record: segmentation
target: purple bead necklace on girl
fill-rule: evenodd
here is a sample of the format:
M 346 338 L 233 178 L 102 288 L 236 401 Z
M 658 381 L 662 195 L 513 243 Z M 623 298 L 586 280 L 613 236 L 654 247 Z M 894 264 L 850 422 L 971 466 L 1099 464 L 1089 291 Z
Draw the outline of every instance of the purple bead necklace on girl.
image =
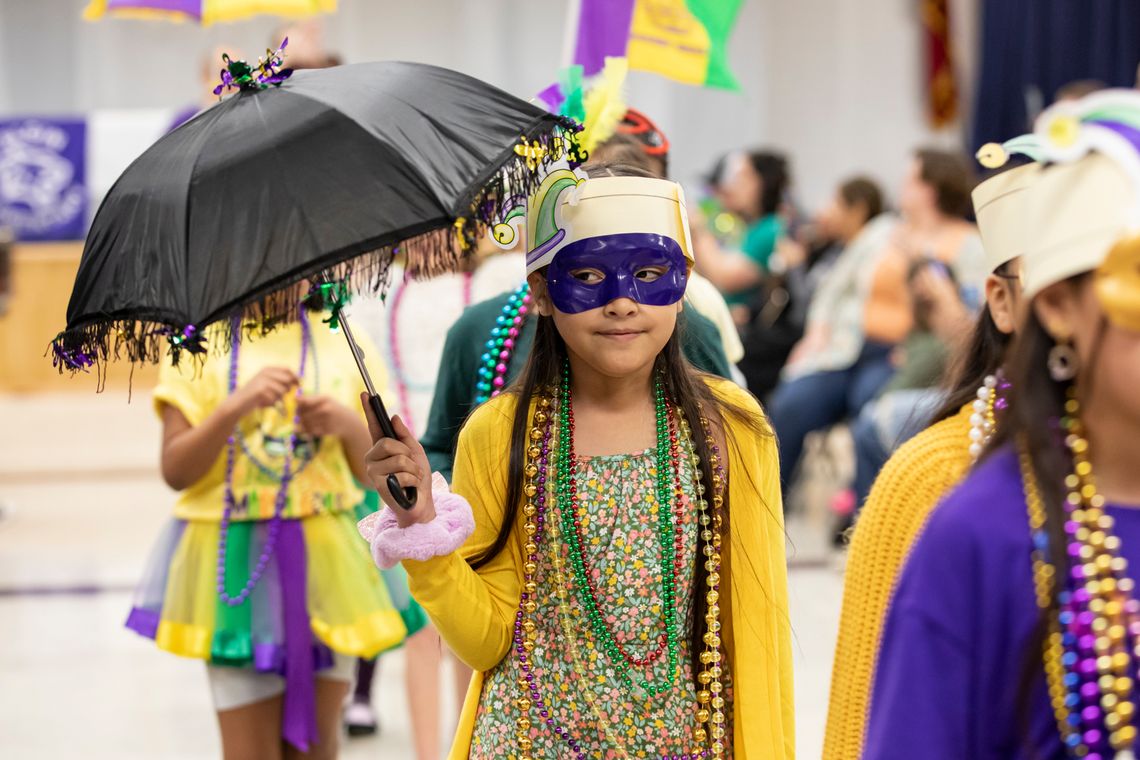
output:
M 227 557 L 227 541 L 231 519 L 236 506 L 233 489 L 233 478 L 236 455 L 236 443 L 237 425 L 228 438 L 223 502 L 224 506 L 219 535 L 217 570 L 217 593 L 222 602 L 231 607 L 239 606 L 245 602 L 263 576 L 275 551 L 283 514 L 287 505 L 288 493 L 294 474 L 292 470 L 293 460 L 298 441 L 299 412 L 295 411 L 289 446 L 283 458 L 282 470 L 273 515 L 269 523 L 265 542 L 253 570 L 241 591 L 232 597 L 227 590 L 225 580 Z M 301 396 L 307 356 L 311 340 L 310 327 L 303 309 L 299 318 L 301 329 L 301 347 L 298 377 L 297 398 Z M 235 337 L 231 353 L 228 389 L 231 396 L 238 387 L 238 375 L 240 347 L 240 341 Z M 234 329 L 234 336 L 240 335 L 240 329 Z
M 1134 724 L 1137 666 L 1140 656 L 1140 603 L 1134 595 L 1135 586 L 1103 494 L 1098 489 L 1090 456 L 1090 444 L 1080 416 L 1080 404 L 1075 387 L 1070 385 L 1059 427 L 1073 464 L 1063 483 L 1068 493 L 1064 502 L 1067 563 L 1059 561 L 1046 526 L 1046 511 L 1025 436 L 1018 439 L 1019 454 L 1033 544 L 1033 572 L 1038 607 L 1050 616 L 1044 651 L 1046 679 L 1059 733 L 1070 756 L 1096 760 L 1135 760 L 1134 746 L 1139 732 Z

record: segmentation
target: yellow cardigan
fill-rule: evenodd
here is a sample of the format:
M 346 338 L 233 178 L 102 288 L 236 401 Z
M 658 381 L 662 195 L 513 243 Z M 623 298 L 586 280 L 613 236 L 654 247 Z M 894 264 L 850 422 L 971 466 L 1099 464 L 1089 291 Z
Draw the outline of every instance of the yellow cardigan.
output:
M 793 678 L 786 582 L 785 542 L 775 437 L 761 435 L 728 419 L 729 540 L 723 561 L 730 594 L 722 598 L 723 637 L 734 680 L 734 757 L 738 760 L 771 760 L 794 757 Z M 404 561 L 412 591 L 455 654 L 475 670 L 449 759 L 462 760 L 468 757 L 485 672 L 492 670 L 509 652 L 522 579 L 523 547 L 521 511 L 508 545 L 491 562 L 474 572 L 465 561 L 492 543 L 504 518 L 511 425 L 518 397 L 506 393 L 482 405 L 471 415 L 460 436 L 453 477 L 453 491 L 466 497 L 473 509 L 477 528 L 461 551 L 422 562 Z M 708 379 L 716 395 L 764 416 L 754 397 L 727 381 Z
M 953 417 L 938 422 L 902 445 L 883 467 L 860 514 L 850 546 L 845 575 L 842 613 L 834 661 L 823 757 L 829 760 L 857 760 L 861 755 L 882 628 L 897 580 L 911 548 L 936 505 L 965 475 L 971 464 L 968 449 L 972 404 L 968 404 Z

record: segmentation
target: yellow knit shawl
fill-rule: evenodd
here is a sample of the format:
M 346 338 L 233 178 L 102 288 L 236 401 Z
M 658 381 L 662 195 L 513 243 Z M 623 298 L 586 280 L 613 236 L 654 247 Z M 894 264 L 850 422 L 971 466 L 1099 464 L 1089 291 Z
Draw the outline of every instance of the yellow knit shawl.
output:
M 839 635 L 835 653 L 823 758 L 830 760 L 857 760 L 861 755 L 882 629 L 897 580 L 910 550 L 936 505 L 965 475 L 971 464 L 968 448 L 972 404 L 968 404 L 956 415 L 935 424 L 902 445 L 883 467 L 860 514 L 848 553 Z

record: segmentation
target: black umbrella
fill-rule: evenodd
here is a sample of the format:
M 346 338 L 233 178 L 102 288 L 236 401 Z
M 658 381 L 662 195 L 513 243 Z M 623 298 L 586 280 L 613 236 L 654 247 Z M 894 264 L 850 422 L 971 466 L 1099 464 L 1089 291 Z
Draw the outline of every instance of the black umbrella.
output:
M 233 322 L 226 340 L 240 339 L 234 331 L 259 332 L 296 317 L 297 305 L 312 284 L 324 284 L 326 295 L 356 291 L 383 292 L 392 256 L 403 254 L 410 274 L 423 276 L 449 270 L 513 197 L 526 193 L 541 180 L 543 168 L 561 157 L 578 158 L 573 124 L 469 76 L 429 65 L 398 62 L 368 63 L 295 73 L 275 71 L 281 60 L 273 55 L 257 70 L 227 59 L 226 73 L 243 88 L 159 140 L 128 167 L 102 202 L 88 236 L 67 312 L 67 327 L 52 344 L 60 369 L 84 369 L 121 356 L 138 363 L 207 352 L 203 327 L 218 321 Z M 387 436 L 394 435 L 382 403 L 373 391 L 373 407 Z M 335 321 L 344 300 L 336 295 L 331 300 Z M 345 332 L 369 383 L 349 330 Z

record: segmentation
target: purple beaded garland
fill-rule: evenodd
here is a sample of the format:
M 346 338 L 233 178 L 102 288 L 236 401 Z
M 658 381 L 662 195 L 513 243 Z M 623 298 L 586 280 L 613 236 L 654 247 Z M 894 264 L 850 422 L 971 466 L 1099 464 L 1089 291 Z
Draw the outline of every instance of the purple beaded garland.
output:
M 291 433 L 289 450 L 284 457 L 279 489 L 275 501 L 273 516 L 269 523 L 265 542 L 254 568 L 244 586 L 237 595 L 231 596 L 226 588 L 225 575 L 227 560 L 227 542 L 230 523 L 236 506 L 233 490 L 233 476 L 236 457 L 236 426 L 228 438 L 223 502 L 224 506 L 219 535 L 217 569 L 217 592 L 220 600 L 228 606 L 234 607 L 242 605 L 250 596 L 263 576 L 275 552 L 283 514 L 287 504 L 288 491 L 293 478 L 292 462 L 297 444 L 296 432 Z M 307 319 L 303 311 L 300 315 L 301 333 L 301 358 L 299 364 L 298 379 L 303 381 L 311 334 Z M 240 342 L 235 339 L 231 353 L 229 380 L 229 394 L 237 390 Z M 294 432 L 299 424 L 299 413 L 295 411 L 293 425 Z M 303 392 L 300 381 L 296 392 L 299 399 Z M 239 326 L 235 325 L 234 336 L 240 335 Z

